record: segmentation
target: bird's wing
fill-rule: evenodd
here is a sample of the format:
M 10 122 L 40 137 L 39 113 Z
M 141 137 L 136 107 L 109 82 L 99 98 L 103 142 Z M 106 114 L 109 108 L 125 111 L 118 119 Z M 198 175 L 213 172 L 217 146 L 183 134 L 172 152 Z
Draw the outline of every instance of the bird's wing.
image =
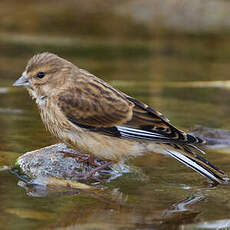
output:
M 76 124 L 91 127 L 112 127 L 117 125 L 121 125 L 125 123 L 132 118 L 132 109 L 134 104 L 130 101 L 123 95 L 119 92 L 96 79 L 92 78 L 87 79 L 87 80 L 82 77 L 77 80 L 74 85 L 69 87 L 69 89 L 62 92 L 58 95 L 58 100 L 57 104 L 61 110 L 69 120 Z

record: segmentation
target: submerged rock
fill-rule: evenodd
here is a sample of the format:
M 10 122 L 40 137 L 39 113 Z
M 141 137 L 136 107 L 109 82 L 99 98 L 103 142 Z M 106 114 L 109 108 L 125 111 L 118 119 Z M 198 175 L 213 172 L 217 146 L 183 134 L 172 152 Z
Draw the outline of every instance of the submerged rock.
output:
M 88 177 L 87 176 L 91 171 L 102 165 L 108 162 L 97 159 L 94 160 L 97 165 L 92 165 L 86 160 L 88 156 L 87 154 L 81 154 L 68 147 L 64 144 L 56 144 L 26 153 L 18 158 L 16 164 L 16 168 L 20 169 L 20 174 L 23 174 L 32 179 L 53 177 L 66 180 L 74 181 L 93 182 L 98 181 L 102 182 L 113 178 L 122 174 L 111 167 L 108 167 L 102 170 L 99 170 L 94 174 Z
M 190 134 L 192 134 L 206 141 L 206 144 L 207 148 L 217 148 L 230 147 L 230 131 L 221 129 L 214 129 L 197 125 L 190 129 Z

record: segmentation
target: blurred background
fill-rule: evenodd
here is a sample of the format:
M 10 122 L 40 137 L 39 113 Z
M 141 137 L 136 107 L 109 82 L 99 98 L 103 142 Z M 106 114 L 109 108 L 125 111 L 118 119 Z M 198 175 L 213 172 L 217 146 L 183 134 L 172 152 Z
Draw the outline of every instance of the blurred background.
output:
M 35 1 L 25 0 L 17 1 L 12 0 L 8 1 L 2 0 L 0 4 L 1 19 L 0 24 L 1 71 L 1 77 L 9 72 L 10 68 L 15 70 L 8 76 L 12 77 L 21 72 L 27 59 L 37 52 L 51 51 L 63 56 L 74 59 L 78 65 L 88 68 L 92 72 L 101 74 L 100 65 L 108 66 L 102 73 L 105 78 L 123 79 L 125 74 L 133 69 L 132 74 L 128 73 L 130 80 L 135 78 L 135 80 L 151 79 L 156 82 L 163 80 L 177 81 L 204 80 L 223 80 L 228 79 L 228 72 L 229 48 L 228 44 L 230 29 L 230 2 L 223 0 L 196 0 L 192 1 L 184 0 L 167 0 L 163 2 L 158 0 L 126 0 L 120 1 L 116 0 L 86 0 L 52 0 L 48 1 L 42 0 Z M 7 64 L 10 57 L 11 68 Z M 88 59 L 86 65 L 84 59 Z
M 19 0 L 0 0 L 0 7 L 0 142 L 0 171 L 6 166 L 12 166 L 19 154 L 58 142 L 45 130 L 35 104 L 25 90 L 11 87 L 13 83 L 22 73 L 29 58 L 39 52 L 50 51 L 69 60 L 113 85 L 115 87 L 147 103 L 167 116 L 179 128 L 187 130 L 196 125 L 230 130 L 230 93 L 229 89 L 230 55 L 230 2 L 226 0 L 104 0 Z M 148 178 L 147 182 L 134 178 L 130 179 L 128 175 L 114 181 L 109 186 L 127 196 L 129 207 L 122 209 L 87 194 L 78 194 L 77 196 L 36 198 L 18 186 L 18 179 L 6 171 L 0 173 L 0 223 L 10 223 L 2 225 L 0 229 L 36 229 L 64 227 L 77 224 L 80 229 L 153 229 L 179 229 L 194 229 L 189 224 L 201 221 L 212 221 L 229 218 L 230 199 L 228 188 L 209 188 L 197 174 L 179 164 L 175 160 L 159 156 L 137 159 L 132 163 L 144 171 Z M 211 150 L 208 158 L 226 172 L 230 169 L 229 149 L 221 150 Z M 184 208 L 185 204 L 192 205 Z

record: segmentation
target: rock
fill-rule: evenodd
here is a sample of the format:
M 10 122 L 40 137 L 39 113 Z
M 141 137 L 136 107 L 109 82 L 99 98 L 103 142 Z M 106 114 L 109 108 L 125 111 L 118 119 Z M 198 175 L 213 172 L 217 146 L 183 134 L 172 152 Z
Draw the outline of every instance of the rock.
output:
M 18 158 L 16 164 L 16 168 L 21 169 L 19 174 L 23 174 L 30 178 L 34 179 L 39 178 L 47 178 L 52 177 L 67 180 L 74 181 L 93 182 L 97 181 L 102 182 L 113 178 L 122 174 L 111 167 L 98 171 L 93 175 L 87 178 L 86 179 L 87 174 L 99 166 L 92 165 L 88 162 L 81 159 L 88 156 L 87 154 L 81 155 L 83 154 L 78 153 L 64 144 L 56 144 L 50 146 L 33 151 L 26 153 Z M 98 165 L 102 165 L 108 162 L 97 159 L 95 161 Z
M 202 139 L 206 141 L 206 144 L 207 148 L 216 148 L 229 147 L 230 145 L 230 131 L 226 130 L 218 129 L 214 129 L 197 125 L 192 128 L 191 128 L 189 133 L 201 138 Z
M 70 195 L 82 193 L 90 194 L 98 199 L 121 205 L 126 202 L 126 198 L 119 191 L 106 189 L 104 186 L 94 186 L 100 183 L 107 182 L 120 176 L 125 172 L 128 172 L 126 165 L 120 165 L 120 171 L 118 167 L 109 167 L 105 169 L 97 171 L 93 176 L 86 178 L 87 173 L 99 166 L 92 165 L 88 162 L 81 159 L 83 155 L 66 146 L 65 144 L 61 143 L 60 144 L 56 144 L 26 153 L 19 157 L 15 164 L 15 168 L 10 171 L 19 177 L 18 186 L 24 188 L 28 196 L 37 197 Z M 95 162 L 99 165 L 107 164 L 107 162 L 95 158 Z M 88 156 L 86 153 L 84 157 Z
M 167 0 L 163 1 L 153 0 L 152 1 L 146 0 L 134 0 L 132 1 L 121 1 L 121 3 L 117 5 L 117 14 L 127 17 L 140 24 L 149 28 L 157 30 L 165 30 L 189 32 L 198 33 L 196 32 L 204 33 L 217 32 L 224 28 L 229 28 L 230 24 L 230 14 L 229 16 L 230 3 L 229 1 L 221 0 L 202 0 L 204 1 L 196 0 L 191 1 L 185 0 Z

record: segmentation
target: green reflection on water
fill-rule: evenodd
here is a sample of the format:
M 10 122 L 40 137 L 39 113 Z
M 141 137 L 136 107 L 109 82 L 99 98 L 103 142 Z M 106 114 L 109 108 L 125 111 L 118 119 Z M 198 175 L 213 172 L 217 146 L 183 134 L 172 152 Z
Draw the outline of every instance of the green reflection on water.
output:
M 106 43 L 95 41 L 72 41 L 64 45 L 59 40 L 55 46 L 55 41 L 37 43 L 29 38 L 26 42 L 4 39 L 0 41 L 1 52 L 0 57 L 0 86 L 8 88 L 0 93 L 0 166 L 13 164 L 19 154 L 57 142 L 45 130 L 38 114 L 37 108 L 23 89 L 12 89 L 11 85 L 23 70 L 27 59 L 36 52 L 47 51 L 55 52 L 71 60 L 81 68 L 85 68 L 129 94 L 142 100 L 163 113 L 176 125 L 181 128 L 186 129 L 196 124 L 217 128 L 230 129 L 229 114 L 229 88 L 201 85 L 188 85 L 192 81 L 228 80 L 228 42 L 218 41 L 209 41 L 209 47 L 213 43 L 221 44 L 222 53 L 215 48 L 207 50 L 205 45 L 208 41 L 196 40 L 192 43 L 186 40 L 178 41 L 160 41 L 155 44 L 135 43 Z M 224 219 L 228 217 L 229 203 L 229 197 L 228 186 L 220 186 L 216 188 L 210 188 L 199 175 L 179 164 L 175 160 L 162 156 L 147 156 L 133 160 L 130 164 L 140 168 L 145 176 L 143 180 L 137 178 L 131 174 L 127 174 L 111 182 L 108 186 L 109 191 L 115 190 L 114 194 L 120 194 L 127 199 L 126 203 L 122 204 L 81 191 L 71 196 L 51 196 L 40 198 L 36 198 L 26 195 L 25 190 L 17 185 L 18 179 L 7 171 L 0 171 L 0 197 L 1 203 L 0 214 L 0 223 L 9 223 L 0 225 L 0 229 L 38 229 L 47 227 L 52 228 L 71 226 L 82 229 L 129 229 L 144 228 L 177 229 L 179 225 L 204 220 Z M 208 158 L 227 172 L 229 171 L 229 156 L 217 151 L 210 152 Z M 188 82 L 187 86 L 181 86 L 181 82 Z

